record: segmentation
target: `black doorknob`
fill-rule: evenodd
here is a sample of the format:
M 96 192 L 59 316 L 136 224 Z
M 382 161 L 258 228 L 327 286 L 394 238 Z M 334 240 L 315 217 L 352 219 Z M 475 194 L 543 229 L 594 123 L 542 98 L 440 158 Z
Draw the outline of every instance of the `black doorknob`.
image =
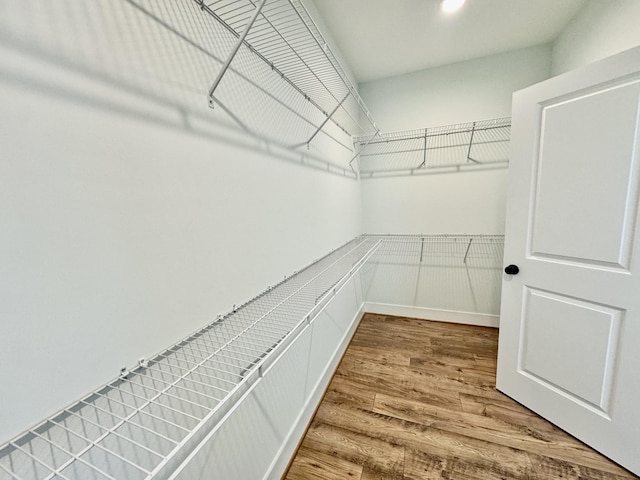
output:
M 511 265 L 506 266 L 504 270 L 506 274 L 511 275 L 517 275 L 519 272 L 519 267 L 516 265 L 511 264 Z

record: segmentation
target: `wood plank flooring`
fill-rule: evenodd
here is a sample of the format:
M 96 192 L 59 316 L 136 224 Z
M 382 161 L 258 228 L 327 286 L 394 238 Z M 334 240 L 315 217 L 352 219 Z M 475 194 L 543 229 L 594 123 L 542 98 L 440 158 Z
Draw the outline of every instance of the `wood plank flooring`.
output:
M 638 478 L 496 390 L 495 381 L 498 329 L 367 314 L 363 319 L 333 379 L 285 478 L 289 480 L 316 479 L 328 480 L 349 479 L 369 480 L 378 479 L 416 480 L 431 479 L 464 480 L 532 480 L 563 479 L 586 480 L 617 480 Z

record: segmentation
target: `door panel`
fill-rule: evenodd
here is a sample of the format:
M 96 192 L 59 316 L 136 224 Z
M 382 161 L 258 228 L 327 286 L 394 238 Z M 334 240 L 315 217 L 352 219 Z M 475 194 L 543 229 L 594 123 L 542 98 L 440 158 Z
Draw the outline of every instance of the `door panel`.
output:
M 531 254 L 583 262 L 628 267 L 631 228 L 625 229 L 636 209 L 637 174 L 631 177 L 636 140 L 638 136 L 637 107 L 640 90 L 640 81 L 609 87 L 602 85 L 598 91 L 546 102 L 542 108 L 541 131 L 535 168 L 538 180 L 534 184 L 533 224 L 531 230 Z
M 640 47 L 514 93 L 505 252 L 505 264 L 519 265 L 519 275 L 503 277 L 497 383 L 497 388 L 635 473 L 640 474 L 640 286 L 640 247 L 638 198 L 640 179 Z
M 619 325 L 624 312 L 618 309 L 600 305 L 587 301 L 530 288 L 526 288 L 522 332 L 522 342 L 519 369 L 534 380 L 579 404 L 608 415 L 609 402 L 618 342 Z

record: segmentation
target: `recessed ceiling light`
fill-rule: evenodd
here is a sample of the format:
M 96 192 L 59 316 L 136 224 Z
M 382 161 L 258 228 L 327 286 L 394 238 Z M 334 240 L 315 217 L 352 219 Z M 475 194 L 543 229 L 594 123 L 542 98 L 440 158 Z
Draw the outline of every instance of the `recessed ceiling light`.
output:
M 441 4 L 441 8 L 443 12 L 450 13 L 454 12 L 461 8 L 465 2 L 467 0 L 442 0 Z

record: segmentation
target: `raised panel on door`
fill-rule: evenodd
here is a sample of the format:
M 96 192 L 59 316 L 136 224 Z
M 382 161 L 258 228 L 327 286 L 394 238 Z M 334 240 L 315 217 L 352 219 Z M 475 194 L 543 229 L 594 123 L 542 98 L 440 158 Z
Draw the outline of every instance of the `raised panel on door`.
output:
M 539 152 L 534 166 L 537 176 L 534 186 L 530 248 L 530 255 L 571 261 L 585 265 L 606 265 L 628 269 L 633 230 L 633 220 L 636 216 L 638 179 L 633 173 L 637 132 L 638 99 L 640 95 L 640 81 L 635 81 L 546 102 L 542 107 L 539 147 Z
M 531 288 L 526 288 L 522 320 L 522 336 L 518 369 L 533 380 L 578 404 L 608 418 L 610 402 L 620 327 L 624 312 L 612 307 L 596 304 L 583 299 L 579 299 Z

